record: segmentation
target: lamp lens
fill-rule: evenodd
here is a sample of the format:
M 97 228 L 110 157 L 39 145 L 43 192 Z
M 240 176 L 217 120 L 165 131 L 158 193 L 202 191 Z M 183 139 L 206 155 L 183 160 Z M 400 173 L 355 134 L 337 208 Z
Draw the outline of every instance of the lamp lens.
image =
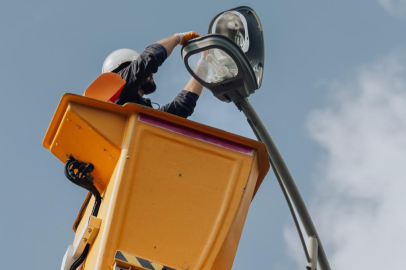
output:
M 223 81 L 237 76 L 238 72 L 238 68 L 235 62 L 227 53 L 222 50 L 218 49 L 209 49 L 209 50 L 191 55 L 188 59 L 188 65 L 200 79 L 207 83 L 219 83 Z

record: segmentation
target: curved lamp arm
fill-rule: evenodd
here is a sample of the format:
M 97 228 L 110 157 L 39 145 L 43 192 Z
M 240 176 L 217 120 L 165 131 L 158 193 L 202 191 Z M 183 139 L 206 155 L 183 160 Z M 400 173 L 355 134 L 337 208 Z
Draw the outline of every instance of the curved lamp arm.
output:
M 276 146 L 273 141 L 266 128 L 257 114 L 255 110 L 248 100 L 235 91 L 235 92 L 228 94 L 229 97 L 239 110 L 243 112 L 255 134 L 260 141 L 264 143 L 267 149 L 270 163 L 278 180 L 286 199 L 297 227 L 306 256 L 307 262 L 307 269 L 314 270 L 314 268 L 309 265 L 316 265 L 317 260 L 322 270 L 331 270 L 330 266 L 319 237 L 306 206 L 286 165 Z M 291 203 L 293 203 L 312 246 L 317 245 L 317 256 L 311 256 L 313 252 L 308 252 L 295 215 L 292 208 Z M 316 242 L 311 238 L 316 238 Z

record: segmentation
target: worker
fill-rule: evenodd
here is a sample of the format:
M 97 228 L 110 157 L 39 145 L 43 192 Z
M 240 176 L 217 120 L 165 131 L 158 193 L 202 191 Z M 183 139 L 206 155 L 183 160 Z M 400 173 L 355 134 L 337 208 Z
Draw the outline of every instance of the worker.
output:
M 115 101 L 116 104 L 122 105 L 129 102 L 135 103 L 146 106 L 152 107 L 151 100 L 143 97 L 156 91 L 156 86 L 153 75 L 163 63 L 173 50 L 178 44 L 182 45 L 188 41 L 199 36 L 196 32 L 190 31 L 191 32 L 180 33 L 163 39 L 149 46 L 140 54 L 133 50 L 127 49 L 120 49 L 113 52 L 105 59 L 103 66 L 102 73 L 109 72 L 113 72 L 119 74 L 126 83 Z M 181 92 L 177 95 L 173 101 L 160 107 L 159 110 L 186 118 L 192 114 L 203 87 L 199 82 L 192 77 Z M 203 78 L 207 75 L 208 69 L 208 64 L 204 61 L 202 57 L 197 66 Z

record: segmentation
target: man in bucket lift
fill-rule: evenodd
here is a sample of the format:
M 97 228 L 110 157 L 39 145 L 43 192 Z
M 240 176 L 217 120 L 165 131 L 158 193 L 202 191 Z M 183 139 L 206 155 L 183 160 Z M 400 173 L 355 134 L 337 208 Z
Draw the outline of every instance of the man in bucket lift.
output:
M 121 105 L 130 102 L 150 107 L 152 107 L 151 101 L 142 96 L 153 93 L 156 89 L 156 85 L 153 78 L 153 73 L 157 72 L 158 68 L 172 52 L 178 44 L 182 45 L 186 42 L 200 35 L 191 30 L 190 32 L 180 33 L 163 39 L 149 46 L 140 54 L 133 50 L 127 49 L 120 49 L 113 52 L 105 59 L 101 73 L 112 72 L 119 74 L 125 80 L 126 84 L 116 98 L 115 103 Z M 199 82 L 192 77 L 181 92 L 177 96 L 173 101 L 159 108 L 162 111 L 186 118 L 192 114 L 203 87 Z M 200 73 L 207 75 L 208 69 L 208 64 L 203 58 L 199 61 L 198 68 Z

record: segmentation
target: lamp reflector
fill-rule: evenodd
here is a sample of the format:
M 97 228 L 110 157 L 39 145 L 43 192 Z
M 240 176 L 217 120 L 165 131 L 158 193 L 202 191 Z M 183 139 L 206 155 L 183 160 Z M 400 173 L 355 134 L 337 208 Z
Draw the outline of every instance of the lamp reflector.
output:
M 248 31 L 247 22 L 244 16 L 240 12 L 236 11 L 227 11 L 220 15 L 214 22 L 212 26 L 211 33 L 215 33 L 220 34 L 226 36 L 236 43 L 243 51 L 245 54 L 249 49 L 249 36 Z

